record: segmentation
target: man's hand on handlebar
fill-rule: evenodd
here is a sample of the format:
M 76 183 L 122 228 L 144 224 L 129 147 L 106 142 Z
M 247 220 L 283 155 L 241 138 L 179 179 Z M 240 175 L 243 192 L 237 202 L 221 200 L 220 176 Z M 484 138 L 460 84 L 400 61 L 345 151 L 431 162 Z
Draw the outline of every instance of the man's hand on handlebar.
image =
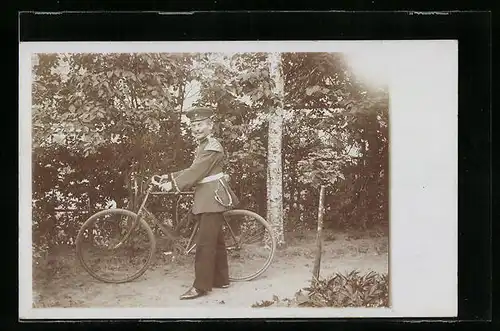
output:
M 164 180 L 169 178 L 169 176 L 167 175 L 158 176 L 160 175 L 154 175 L 151 180 L 152 183 L 156 185 L 163 191 L 167 192 L 171 190 L 172 188 L 172 183 L 168 181 L 169 182 L 164 182 Z M 159 180 L 156 179 L 158 178 Z
M 161 190 L 162 191 L 167 192 L 171 190 L 172 188 L 172 183 L 170 182 L 164 182 L 166 183 L 162 183 L 158 185 Z

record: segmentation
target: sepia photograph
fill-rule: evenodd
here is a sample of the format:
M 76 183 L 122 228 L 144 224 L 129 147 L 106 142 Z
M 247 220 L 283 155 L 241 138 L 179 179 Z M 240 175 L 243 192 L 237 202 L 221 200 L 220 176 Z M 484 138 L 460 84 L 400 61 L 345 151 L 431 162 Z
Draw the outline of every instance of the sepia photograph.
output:
M 126 51 L 100 51 L 83 47 L 78 50 L 30 52 L 30 153 L 31 219 L 21 223 L 29 228 L 31 309 L 78 308 L 153 308 L 202 309 L 243 308 L 256 311 L 273 309 L 378 308 L 390 310 L 393 305 L 392 262 L 393 213 L 392 136 L 392 93 L 390 59 L 386 52 L 361 47 L 320 51 L 293 50 L 276 51 L 215 48 L 211 51 L 176 48 Z

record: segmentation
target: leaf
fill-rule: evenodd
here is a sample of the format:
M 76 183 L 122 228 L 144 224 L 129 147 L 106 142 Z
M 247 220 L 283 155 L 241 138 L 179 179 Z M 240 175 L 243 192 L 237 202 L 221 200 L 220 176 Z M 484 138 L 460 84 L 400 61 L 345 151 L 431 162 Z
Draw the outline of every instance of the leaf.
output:
M 306 93 L 309 97 L 310 96 L 316 92 L 319 91 L 320 88 L 321 87 L 316 85 L 311 87 L 306 88 Z
M 295 295 L 295 300 L 296 300 L 298 304 L 302 304 L 309 301 L 309 299 L 308 295 L 303 292 L 300 289 Z
M 260 100 L 263 96 L 263 92 L 260 90 L 258 90 L 257 95 L 255 101 L 256 101 Z

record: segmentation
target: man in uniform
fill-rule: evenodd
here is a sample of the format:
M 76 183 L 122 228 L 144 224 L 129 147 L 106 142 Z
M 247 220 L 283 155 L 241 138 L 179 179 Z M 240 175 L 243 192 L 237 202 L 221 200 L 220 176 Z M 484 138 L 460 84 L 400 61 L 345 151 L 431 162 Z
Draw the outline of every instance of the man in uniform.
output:
M 165 191 L 175 190 L 179 192 L 195 186 L 194 200 L 192 212 L 199 220 L 199 228 L 196 245 L 195 266 L 195 279 L 192 287 L 179 298 L 182 299 L 193 299 L 207 294 L 213 287 L 220 288 L 225 288 L 229 286 L 228 263 L 222 227 L 224 220 L 222 213 L 235 207 L 239 202 L 233 191 L 229 187 L 227 178 L 223 172 L 223 165 L 225 161 L 225 152 L 219 141 L 211 135 L 213 127 L 212 117 L 213 113 L 210 108 L 194 108 L 186 113 L 190 121 L 190 127 L 194 138 L 199 142 L 192 165 L 187 169 L 162 176 L 168 178 L 167 182 L 160 184 L 160 188 Z

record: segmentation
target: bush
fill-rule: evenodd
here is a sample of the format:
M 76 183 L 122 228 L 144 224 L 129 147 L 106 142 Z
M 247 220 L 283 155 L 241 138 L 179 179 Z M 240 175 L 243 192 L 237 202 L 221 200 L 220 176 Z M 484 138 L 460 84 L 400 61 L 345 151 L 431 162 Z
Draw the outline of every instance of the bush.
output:
M 298 291 L 293 299 L 286 299 L 280 300 L 277 296 L 273 296 L 272 302 L 268 300 L 253 304 L 252 307 L 267 307 L 272 306 L 301 307 L 365 307 L 369 308 L 376 307 L 389 307 L 389 288 L 388 275 L 372 272 L 362 275 L 357 271 L 352 271 L 344 275 L 344 274 L 337 273 L 325 279 L 313 281 L 310 287 L 305 288 Z

